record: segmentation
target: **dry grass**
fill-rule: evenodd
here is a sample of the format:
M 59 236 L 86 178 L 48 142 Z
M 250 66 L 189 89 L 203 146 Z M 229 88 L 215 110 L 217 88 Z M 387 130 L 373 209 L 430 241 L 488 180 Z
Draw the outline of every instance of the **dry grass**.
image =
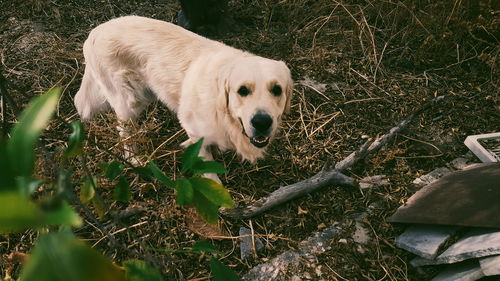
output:
M 282 133 L 271 146 L 267 157 L 256 165 L 240 162 L 232 152 L 218 154 L 215 158 L 224 162 L 230 173 L 221 178 L 237 202 L 250 202 L 285 184 L 296 182 L 317 173 L 327 159 L 340 160 L 362 144 L 366 138 L 383 134 L 398 121 L 406 117 L 422 102 L 438 95 L 446 96 L 444 105 L 419 117 L 407 130 L 384 149 L 350 171 L 351 176 L 359 178 L 369 175 L 386 174 L 392 182 L 389 186 L 363 192 L 331 187 L 286 204 L 251 220 L 222 222 L 229 235 L 236 236 L 240 226 L 251 226 L 265 241 L 266 248 L 257 258 L 244 261 L 239 259 L 237 239 L 214 241 L 225 253 L 223 261 L 242 273 L 254 265 L 290 248 L 325 224 L 341 221 L 351 214 L 365 211 L 369 205 L 376 204 L 376 211 L 365 220 L 373 240 L 361 250 L 351 239 L 353 226 L 346 227 L 338 239 L 347 238 L 347 244 L 332 241 L 332 250 L 320 256 L 323 277 L 328 280 L 420 280 L 428 278 L 407 265 L 411 256 L 394 247 L 393 239 L 402 229 L 388 224 L 385 219 L 414 192 L 411 182 L 414 178 L 464 153 L 463 141 L 466 135 L 500 130 L 498 76 L 498 4 L 494 1 L 406 1 L 386 0 L 374 1 L 251 0 L 230 2 L 231 11 L 238 24 L 238 31 L 216 38 L 228 44 L 263 56 L 285 60 L 290 66 L 296 81 L 311 80 L 316 83 L 297 82 L 291 114 L 284 123 Z M 89 31 L 98 24 L 119 15 L 134 14 L 172 21 L 179 7 L 175 1 L 108 1 L 10 0 L 2 6 L 0 48 L 2 74 L 17 87 L 9 87 L 18 108 L 22 108 L 30 98 L 57 84 L 65 89 L 57 115 L 66 120 L 78 120 L 71 100 L 79 86 L 83 69 L 81 47 Z M 133 199 L 130 204 L 113 203 L 110 182 L 100 180 L 100 193 L 111 209 L 109 216 L 101 222 L 101 228 L 88 219 L 84 227 L 76 230 L 78 235 L 117 261 L 143 256 L 157 262 L 168 280 L 189 280 L 209 276 L 208 263 L 198 256 L 174 253 L 158 253 L 150 249 L 185 249 L 201 238 L 188 229 L 183 212 L 175 206 L 173 192 L 155 183 L 146 182 L 127 171 L 133 187 Z M 176 177 L 181 153 L 179 144 L 186 138 L 174 116 L 162 106 L 155 104 L 148 109 L 132 141 L 138 143 L 141 151 L 155 160 L 166 174 Z M 112 114 L 104 114 L 88 124 L 87 167 L 98 174 L 98 163 L 112 160 L 122 152 Z M 52 122 L 43 137 L 40 148 L 39 177 L 53 178 L 59 168 L 60 152 L 70 130 L 57 120 Z M 34 232 L 0 237 L 1 277 L 10 269 L 15 277 L 19 266 L 6 258 L 13 251 L 28 252 L 36 236 Z M 14 107 L 7 105 L 1 112 L 2 121 L 14 122 Z M 116 219 L 119 212 L 136 208 L 142 210 L 132 216 Z M 126 250 L 109 241 L 103 229 L 119 244 L 126 246 Z M 82 177 L 83 171 L 77 167 L 75 181 Z M 75 161 L 73 165 L 81 168 L 81 162 Z

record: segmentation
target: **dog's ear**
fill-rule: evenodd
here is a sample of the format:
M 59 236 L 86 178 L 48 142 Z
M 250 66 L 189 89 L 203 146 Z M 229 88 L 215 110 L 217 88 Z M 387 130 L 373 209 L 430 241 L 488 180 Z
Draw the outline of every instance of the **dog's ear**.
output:
M 284 111 L 285 114 L 289 114 L 291 111 L 291 102 L 293 94 L 294 84 L 294 83 L 291 77 L 291 73 L 289 69 L 284 62 L 282 62 L 284 65 L 286 69 L 287 77 L 286 87 L 285 91 L 286 97 L 286 101 Z
M 290 79 L 286 87 L 286 100 L 284 112 L 286 114 L 290 114 L 291 110 L 291 103 L 293 91 L 293 80 Z
M 228 70 L 223 67 L 219 72 L 216 79 L 217 81 L 217 100 L 216 105 L 218 110 L 224 112 L 228 111 L 229 97 L 229 93 L 230 89 L 229 84 L 229 75 Z

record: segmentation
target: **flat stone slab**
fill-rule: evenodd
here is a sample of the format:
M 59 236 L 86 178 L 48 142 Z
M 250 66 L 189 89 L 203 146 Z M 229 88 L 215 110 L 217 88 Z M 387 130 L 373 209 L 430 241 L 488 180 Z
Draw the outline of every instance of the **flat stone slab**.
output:
M 479 264 L 477 260 L 473 260 L 475 261 L 470 261 L 462 263 L 451 265 L 431 280 L 432 281 L 474 281 L 484 277 L 484 275 Z
M 438 252 L 439 247 L 445 243 L 460 227 L 449 226 L 427 225 L 414 225 L 407 228 L 404 233 L 397 237 L 395 243 L 397 247 L 404 249 L 421 257 L 427 259 L 434 259 Z
M 493 256 L 479 259 L 480 266 L 485 276 L 487 276 L 500 275 L 500 255 L 496 255 L 498 256 Z
M 240 245 L 240 253 L 241 259 L 245 259 L 249 256 L 263 248 L 264 246 L 262 242 L 259 237 L 255 236 L 254 235 L 252 240 L 252 233 L 250 229 L 243 227 L 241 227 L 239 231 L 239 235 L 242 236 L 240 239 L 241 240 Z M 254 244 L 255 242 L 255 246 L 254 248 Z
M 435 259 L 426 259 L 418 257 L 412 260 L 411 263 L 413 266 L 417 266 L 454 263 L 469 259 L 496 255 L 500 254 L 500 231 L 489 229 L 475 229 L 466 235 L 447 249 Z

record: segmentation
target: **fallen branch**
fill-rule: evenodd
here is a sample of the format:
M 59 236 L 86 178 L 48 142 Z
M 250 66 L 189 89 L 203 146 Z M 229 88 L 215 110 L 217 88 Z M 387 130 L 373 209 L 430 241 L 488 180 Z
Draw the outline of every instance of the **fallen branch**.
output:
M 283 203 L 309 193 L 317 189 L 330 185 L 341 185 L 346 186 L 359 187 L 359 183 L 353 179 L 342 173 L 353 166 L 368 155 L 377 151 L 394 137 L 398 133 L 407 127 L 413 118 L 443 99 L 445 97 L 441 96 L 432 100 L 425 104 L 418 110 L 389 130 L 389 132 L 376 139 L 372 142 L 368 141 L 357 150 L 339 162 L 334 167 L 327 161 L 321 172 L 303 181 L 289 185 L 281 187 L 267 196 L 260 199 L 249 205 L 237 207 L 233 209 L 221 209 L 221 213 L 226 216 L 236 219 L 248 218 L 261 213 Z

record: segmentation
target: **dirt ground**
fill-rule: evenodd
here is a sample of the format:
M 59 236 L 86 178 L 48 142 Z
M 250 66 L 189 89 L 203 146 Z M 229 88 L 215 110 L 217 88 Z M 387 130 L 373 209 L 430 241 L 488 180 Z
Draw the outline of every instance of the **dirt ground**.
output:
M 240 226 L 252 227 L 264 239 L 265 249 L 249 260 L 240 260 L 238 239 L 211 240 L 224 252 L 221 260 L 241 275 L 257 264 L 270 259 L 287 249 L 296 249 L 299 242 L 319 230 L 376 204 L 377 208 L 363 221 L 371 236 L 367 244 L 353 242 L 354 221 L 331 243 L 332 249 L 320 255 L 321 269 L 311 274 L 313 280 L 425 280 L 432 276 L 433 270 L 417 270 L 408 265 L 412 256 L 394 246 L 394 238 L 403 230 L 402 226 L 388 224 L 386 219 L 417 190 L 411 183 L 415 178 L 467 152 L 463 142 L 467 135 L 500 131 L 499 63 L 498 59 L 500 34 L 499 1 L 487 1 L 309 0 L 234 0 L 229 3 L 230 14 L 235 20 L 234 31 L 213 37 L 227 44 L 262 56 L 286 61 L 296 82 L 291 115 L 286 116 L 280 136 L 271 145 L 267 156 L 256 165 L 240 162 L 232 151 L 215 155 L 230 171 L 221 178 L 237 203 L 249 203 L 284 185 L 305 179 L 320 171 L 327 158 L 338 162 L 370 138 L 383 134 L 425 102 L 437 96 L 445 96 L 442 104 L 416 117 L 410 126 L 380 151 L 349 171 L 348 175 L 356 178 L 384 174 L 390 179 L 390 185 L 362 191 L 345 187 L 331 186 L 273 209 L 252 219 L 238 220 L 222 219 L 222 226 L 230 235 L 237 236 Z M 57 115 L 68 121 L 79 120 L 72 102 L 83 73 L 82 45 L 91 28 L 115 17 L 133 14 L 174 22 L 180 5 L 174 0 L 0 0 L 0 70 L 10 83 L 9 91 L 14 101 L 2 109 L 2 119 L 9 124 L 15 121 L 16 107 L 23 108 L 30 99 L 56 85 L 64 89 Z M 148 257 L 159 267 L 167 280 L 209 280 L 210 270 L 205 256 L 172 252 L 158 252 L 153 249 L 185 250 L 202 238 L 188 228 L 183 212 L 176 207 L 173 190 L 132 177 L 132 199 L 128 204 L 113 202 L 111 183 L 101 180 L 99 192 L 112 211 L 100 222 L 125 249 L 113 245 L 89 220 L 76 234 L 118 262 L 128 259 Z M 179 173 L 180 144 L 186 137 L 175 117 L 160 104 L 148 107 L 139 132 L 133 139 L 144 153 L 151 156 L 167 175 L 174 177 Z M 90 140 L 86 147 L 89 169 L 97 174 L 99 162 L 115 160 L 103 147 L 119 155 L 120 147 L 113 114 L 103 114 L 85 126 Z M 59 166 L 62 147 L 70 131 L 60 121 L 54 120 L 41 139 L 38 175 L 42 178 L 54 178 Z M 14 251 L 26 253 L 32 246 L 37 233 L 29 232 L 0 237 L 0 280 L 9 273 L 16 278 L 20 267 L 6 257 Z M 143 211 L 119 220 L 115 214 L 138 207 Z M 74 160 L 76 182 L 82 177 L 81 162 Z

